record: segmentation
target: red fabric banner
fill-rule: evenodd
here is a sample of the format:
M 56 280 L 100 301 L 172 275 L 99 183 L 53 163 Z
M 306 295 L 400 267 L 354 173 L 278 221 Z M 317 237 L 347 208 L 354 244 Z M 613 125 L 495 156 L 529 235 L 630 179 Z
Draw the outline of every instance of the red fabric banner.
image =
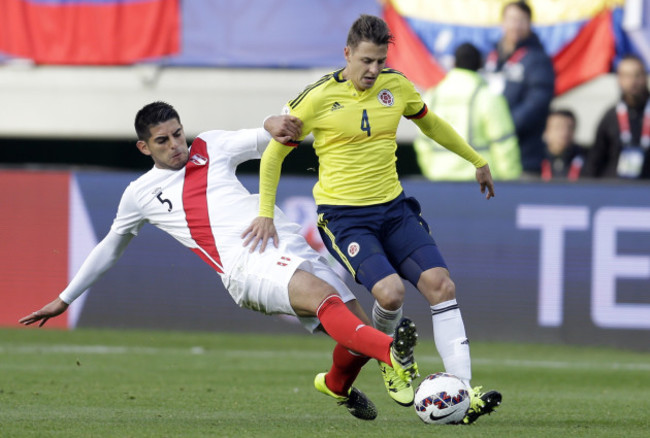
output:
M 41 172 L 9 171 L 0 171 L 0 203 L 4 213 L 0 221 L 0 240 L 2 247 L 0 254 L 0 263 L 2 270 L 0 277 L 0 289 L 3 299 L 0 308 L 0 326 L 18 326 L 18 320 L 53 300 L 66 287 L 68 280 L 68 256 L 69 186 L 70 176 L 68 172 Z M 47 322 L 47 327 L 67 328 L 67 313 Z
M 148 0 L 120 3 L 105 2 L 97 3 L 36 3 L 23 0 L 2 0 L 3 9 L 0 15 L 0 51 L 12 56 L 27 58 L 39 64 L 92 65 L 124 65 L 147 59 L 179 53 L 180 45 L 180 25 L 179 0 Z
M 597 15 L 584 26 L 576 37 L 553 57 L 553 63 L 556 74 L 555 93 L 559 95 L 574 87 L 610 71 L 611 62 L 615 54 L 615 39 L 612 29 L 612 16 L 610 10 L 606 10 Z
M 387 64 L 391 67 L 403 73 L 413 82 L 423 89 L 429 88 L 437 84 L 446 74 L 445 70 L 438 64 L 433 56 L 419 38 L 408 25 L 405 20 L 394 8 L 388 1 L 383 9 L 383 17 L 389 27 L 395 38 L 394 44 L 389 46 L 387 60 Z

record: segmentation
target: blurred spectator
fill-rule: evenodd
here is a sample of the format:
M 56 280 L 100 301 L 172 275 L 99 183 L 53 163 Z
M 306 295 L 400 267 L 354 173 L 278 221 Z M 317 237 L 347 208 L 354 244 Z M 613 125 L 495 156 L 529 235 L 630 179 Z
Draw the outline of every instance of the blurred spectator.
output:
M 542 179 L 546 181 L 560 179 L 567 179 L 570 181 L 574 181 L 578 179 L 584 163 L 585 150 L 576 144 L 574 140 L 576 125 L 576 117 L 572 111 L 564 109 L 551 111 L 548 117 L 543 137 L 546 144 L 545 157 L 542 162 L 541 173 Z
M 549 57 L 546 53 L 537 36 L 531 29 L 532 11 L 525 1 L 515 1 L 505 5 L 502 15 L 502 27 L 503 35 L 495 50 L 488 55 L 485 68 L 487 77 L 493 90 L 504 95 L 509 105 L 515 126 L 520 148 L 523 171 L 522 177 L 539 177 L 544 153 L 544 144 L 542 138 L 550 103 L 554 94 L 555 74 Z
M 650 103 L 648 97 L 647 73 L 643 62 L 638 56 L 628 55 L 619 62 L 617 69 L 617 78 L 622 95 L 620 101 L 606 112 L 598 125 L 595 142 L 588 155 L 583 172 L 583 176 L 592 177 L 643 179 L 650 179 Z
M 481 55 L 477 48 L 467 43 L 459 46 L 455 52 L 455 66 L 437 86 L 424 94 L 424 101 L 431 110 L 449 123 L 480 154 L 488 161 L 494 179 L 518 179 L 521 173 L 521 165 L 519 149 L 509 108 L 504 98 L 491 92 L 485 81 L 477 72 L 482 63 Z M 429 137 L 420 132 L 414 143 L 419 165 L 424 175 L 431 180 L 466 180 L 471 181 L 475 179 L 475 167 L 463 158 L 440 145 Z

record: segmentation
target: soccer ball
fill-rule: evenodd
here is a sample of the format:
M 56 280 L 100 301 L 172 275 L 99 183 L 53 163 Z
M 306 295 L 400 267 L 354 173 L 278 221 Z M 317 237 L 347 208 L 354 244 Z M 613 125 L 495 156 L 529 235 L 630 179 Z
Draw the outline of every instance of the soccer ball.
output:
M 414 407 L 417 414 L 422 421 L 428 424 L 456 424 L 462 422 L 470 406 L 470 393 L 469 388 L 455 375 L 439 372 L 437 373 L 428 375 L 419 385 L 415 392 Z

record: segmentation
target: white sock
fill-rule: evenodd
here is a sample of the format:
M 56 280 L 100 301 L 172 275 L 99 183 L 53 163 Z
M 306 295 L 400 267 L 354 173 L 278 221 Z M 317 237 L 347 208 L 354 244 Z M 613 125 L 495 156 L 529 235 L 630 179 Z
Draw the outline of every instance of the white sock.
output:
M 402 307 L 396 310 L 387 310 L 380 306 L 378 302 L 375 300 L 372 311 L 372 319 L 374 327 L 378 330 L 393 337 L 395 329 L 402 317 Z
M 466 385 L 470 386 L 471 374 L 471 361 L 469 343 L 465 331 L 463 320 L 456 299 L 443 302 L 431 307 L 433 325 L 434 339 L 437 349 L 442 359 L 446 372 L 453 374 L 460 378 Z

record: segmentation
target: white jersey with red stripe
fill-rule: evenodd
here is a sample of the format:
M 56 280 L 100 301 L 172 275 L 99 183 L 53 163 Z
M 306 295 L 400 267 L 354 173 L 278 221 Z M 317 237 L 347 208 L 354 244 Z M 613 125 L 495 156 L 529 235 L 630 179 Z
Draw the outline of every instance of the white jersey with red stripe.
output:
M 237 165 L 247 160 L 260 158 L 271 137 L 265 130 L 257 129 L 233 131 L 212 131 L 201 133 L 191 145 L 188 164 L 182 170 L 167 170 L 154 167 L 129 185 L 123 195 L 111 229 L 122 236 L 128 233 L 136 235 L 141 227 L 147 222 L 166 232 L 196 253 L 222 276 L 228 275 L 241 255 L 248 252 L 248 248 L 243 247 L 242 233 L 257 215 L 259 206 L 258 195 L 251 194 L 236 177 L 235 173 Z M 281 240 L 286 236 L 300 232 L 300 226 L 289 221 L 276 206 L 275 225 Z

